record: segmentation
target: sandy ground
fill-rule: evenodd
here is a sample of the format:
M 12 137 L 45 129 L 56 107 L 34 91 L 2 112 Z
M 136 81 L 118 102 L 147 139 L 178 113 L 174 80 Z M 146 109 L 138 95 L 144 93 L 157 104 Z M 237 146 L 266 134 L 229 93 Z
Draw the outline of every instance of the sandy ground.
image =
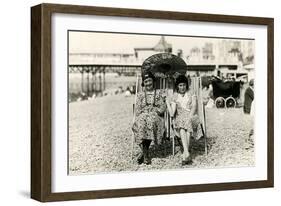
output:
M 208 155 L 205 155 L 205 138 L 198 141 L 191 140 L 191 152 L 194 164 L 186 166 L 181 166 L 181 149 L 180 144 L 176 144 L 176 154 L 172 156 L 172 141 L 167 140 L 163 145 L 151 147 L 152 159 L 152 165 L 137 165 L 135 159 L 139 149 L 136 144 L 132 160 L 132 133 L 131 129 L 132 121 L 132 105 L 134 100 L 134 96 L 128 97 L 119 95 L 102 97 L 87 101 L 69 103 L 69 171 L 70 175 L 116 172 L 121 171 L 159 170 L 166 169 L 195 168 L 239 167 L 254 166 L 254 141 L 248 139 L 250 129 L 253 127 L 250 117 L 243 114 L 242 108 L 232 109 L 217 109 L 213 108 L 206 111 L 207 131 L 207 139 Z

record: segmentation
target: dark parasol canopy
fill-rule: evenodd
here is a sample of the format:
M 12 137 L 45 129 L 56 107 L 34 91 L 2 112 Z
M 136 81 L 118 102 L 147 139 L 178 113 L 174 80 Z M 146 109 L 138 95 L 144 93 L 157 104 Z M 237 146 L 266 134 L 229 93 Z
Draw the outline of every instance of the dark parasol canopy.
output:
M 148 71 L 152 72 L 153 73 L 155 77 L 175 77 L 181 74 L 185 75 L 187 70 L 187 66 L 184 60 L 181 58 L 177 56 L 170 53 L 159 53 L 153 55 L 149 57 L 143 62 L 142 67 L 142 73 Z

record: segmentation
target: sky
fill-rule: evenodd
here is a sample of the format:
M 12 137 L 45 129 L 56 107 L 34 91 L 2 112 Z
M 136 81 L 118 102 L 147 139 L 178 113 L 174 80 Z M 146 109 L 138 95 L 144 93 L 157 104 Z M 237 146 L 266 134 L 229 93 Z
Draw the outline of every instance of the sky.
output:
M 157 35 L 128 34 L 113 33 L 93 32 L 89 32 L 69 31 L 69 52 L 72 53 L 134 53 L 134 48 L 139 47 L 154 47 L 159 41 L 161 36 Z M 216 43 L 222 39 L 216 38 L 201 38 L 197 37 L 177 36 L 165 36 L 166 41 L 171 44 L 173 49 L 173 53 L 176 53 L 178 49 L 182 49 L 184 54 L 188 54 L 191 48 L 196 47 L 202 48 L 206 42 Z

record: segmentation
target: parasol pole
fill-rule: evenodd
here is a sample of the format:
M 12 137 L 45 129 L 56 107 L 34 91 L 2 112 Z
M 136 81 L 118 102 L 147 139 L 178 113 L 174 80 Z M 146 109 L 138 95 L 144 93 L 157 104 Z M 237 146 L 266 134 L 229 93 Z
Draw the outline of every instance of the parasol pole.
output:
M 136 86 L 135 97 L 133 107 L 133 120 L 132 125 L 134 124 L 135 120 L 136 113 L 135 110 L 137 99 L 138 89 L 139 81 L 138 83 L 139 79 L 139 75 L 137 74 L 136 82 Z M 133 161 L 134 152 L 134 148 L 135 138 L 134 133 L 132 130 L 131 150 L 131 160 Z
M 203 102 L 202 91 L 202 80 L 200 76 L 199 78 L 199 82 L 198 87 L 199 85 L 199 90 L 200 104 L 201 116 L 200 114 L 201 118 L 200 118 L 202 122 L 201 125 L 203 132 L 205 148 L 205 153 L 206 157 L 208 153 L 207 144 L 207 138 L 206 123 L 206 119 L 205 106 Z

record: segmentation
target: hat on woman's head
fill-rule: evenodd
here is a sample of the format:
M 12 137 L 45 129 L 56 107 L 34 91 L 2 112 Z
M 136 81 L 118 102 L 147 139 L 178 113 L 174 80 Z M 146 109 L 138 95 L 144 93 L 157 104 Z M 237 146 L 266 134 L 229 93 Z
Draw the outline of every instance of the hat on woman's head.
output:
M 155 80 L 155 76 L 151 73 L 153 72 L 147 71 L 143 73 L 142 74 L 142 82 L 141 86 L 144 86 L 144 83 L 145 79 L 152 78 L 154 82 Z
M 184 75 L 179 75 L 176 79 L 175 87 L 177 88 L 180 83 L 185 83 L 188 90 L 189 85 L 188 78 Z

